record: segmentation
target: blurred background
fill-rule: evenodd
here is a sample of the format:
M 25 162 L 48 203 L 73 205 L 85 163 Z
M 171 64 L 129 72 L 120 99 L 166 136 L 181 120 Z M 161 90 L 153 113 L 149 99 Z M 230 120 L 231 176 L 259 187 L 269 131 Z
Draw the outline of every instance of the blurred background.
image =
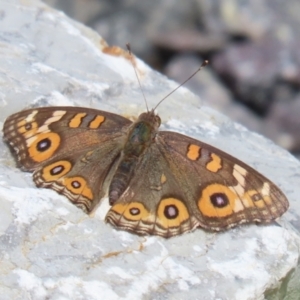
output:
M 43 0 L 47 4 L 63 12 L 72 18 L 94 29 L 110 44 L 125 48 L 125 43 L 130 42 L 133 52 L 154 69 L 179 82 L 184 81 L 199 67 L 204 59 L 208 59 L 211 63 L 188 82 L 185 86 L 199 96 L 205 104 L 214 108 L 250 129 L 264 135 L 293 153 L 296 157 L 300 158 L 300 0 L 277 0 L 150 0 Z

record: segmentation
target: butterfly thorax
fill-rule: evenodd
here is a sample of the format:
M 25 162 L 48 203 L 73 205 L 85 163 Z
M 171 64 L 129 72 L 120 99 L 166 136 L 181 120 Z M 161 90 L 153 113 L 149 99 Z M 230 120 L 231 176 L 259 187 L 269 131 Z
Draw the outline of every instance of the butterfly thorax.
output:
M 134 174 L 134 170 L 139 160 L 145 152 L 154 141 L 157 131 L 157 130 L 160 125 L 160 120 L 159 116 L 155 115 L 154 110 L 146 113 L 142 113 L 139 117 L 137 121 L 133 123 L 127 137 L 126 143 L 125 143 L 117 169 L 112 179 L 109 189 L 109 202 L 111 206 L 116 202 L 126 189 L 129 185 L 130 181 Z

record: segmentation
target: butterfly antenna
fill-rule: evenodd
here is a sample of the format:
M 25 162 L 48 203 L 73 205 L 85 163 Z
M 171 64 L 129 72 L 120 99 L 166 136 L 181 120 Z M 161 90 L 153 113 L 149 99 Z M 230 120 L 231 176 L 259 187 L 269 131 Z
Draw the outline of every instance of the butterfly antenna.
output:
M 149 111 L 146 99 L 141 83 L 138 75 L 136 69 L 135 65 L 133 61 L 133 57 L 130 44 L 128 43 L 127 42 L 126 46 L 130 56 L 130 60 L 132 65 L 137 79 L 139 84 L 140 89 L 142 93 L 146 107 L 148 113 Z
M 203 68 L 210 62 L 208 60 L 204 60 L 200 67 L 191 75 L 183 82 L 180 84 L 173 90 L 169 93 L 163 98 L 161 99 L 155 107 L 154 110 L 167 98 L 172 94 L 178 89 L 182 86 L 193 77 Z

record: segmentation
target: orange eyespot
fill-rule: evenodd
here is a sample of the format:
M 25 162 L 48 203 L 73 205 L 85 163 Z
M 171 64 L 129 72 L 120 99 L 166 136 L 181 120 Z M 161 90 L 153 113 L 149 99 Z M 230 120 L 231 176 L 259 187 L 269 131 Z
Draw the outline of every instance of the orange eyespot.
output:
M 42 169 L 42 173 L 41 175 L 43 179 L 47 182 L 56 180 L 62 177 L 70 171 L 72 167 L 72 164 L 68 161 L 64 160 L 60 160 L 62 161 L 55 162 L 47 166 L 46 166 Z
M 166 228 L 173 227 L 177 227 L 184 222 L 189 219 L 189 213 L 184 203 L 178 199 L 174 198 L 163 198 L 159 204 L 157 211 L 157 221 L 162 227 Z
M 143 204 L 138 202 L 132 202 L 128 204 L 119 203 L 114 205 L 111 209 L 113 211 L 119 214 L 120 215 L 122 215 L 128 220 L 136 221 L 141 220 L 145 220 L 145 221 L 150 217 L 150 213 L 149 212 Z
M 37 162 L 41 162 L 46 160 L 53 156 L 53 155 L 60 145 L 60 136 L 57 134 L 53 132 L 48 132 L 50 133 L 43 133 L 36 136 L 34 140 L 32 137 L 32 141 L 28 150 L 30 156 L 33 161 Z M 28 140 L 29 144 L 30 140 Z
M 202 194 L 198 201 L 198 207 L 201 212 L 204 216 L 211 217 L 217 217 L 221 218 L 226 217 L 232 214 L 235 208 L 237 196 L 230 188 L 224 185 L 218 184 L 212 184 L 203 189 Z

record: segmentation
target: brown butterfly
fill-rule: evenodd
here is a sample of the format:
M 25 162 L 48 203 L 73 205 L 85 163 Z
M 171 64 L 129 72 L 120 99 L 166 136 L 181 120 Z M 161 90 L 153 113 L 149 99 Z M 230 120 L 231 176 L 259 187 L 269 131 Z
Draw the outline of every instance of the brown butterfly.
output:
M 218 149 L 190 137 L 169 131 L 158 131 L 161 121 L 159 116 L 155 114 L 154 110 L 143 113 L 133 122 L 119 115 L 99 110 L 77 107 L 45 107 L 22 111 L 7 118 L 3 127 L 4 138 L 11 147 L 19 163 L 23 170 L 33 172 L 33 179 L 38 187 L 51 188 L 64 195 L 73 203 L 87 213 L 92 212 L 108 190 L 110 209 L 106 216 L 106 221 L 117 228 L 143 235 L 158 235 L 168 238 L 200 227 L 210 230 L 220 230 L 245 222 L 270 222 L 283 214 L 289 206 L 287 199 L 278 187 L 262 175 L 244 163 Z

